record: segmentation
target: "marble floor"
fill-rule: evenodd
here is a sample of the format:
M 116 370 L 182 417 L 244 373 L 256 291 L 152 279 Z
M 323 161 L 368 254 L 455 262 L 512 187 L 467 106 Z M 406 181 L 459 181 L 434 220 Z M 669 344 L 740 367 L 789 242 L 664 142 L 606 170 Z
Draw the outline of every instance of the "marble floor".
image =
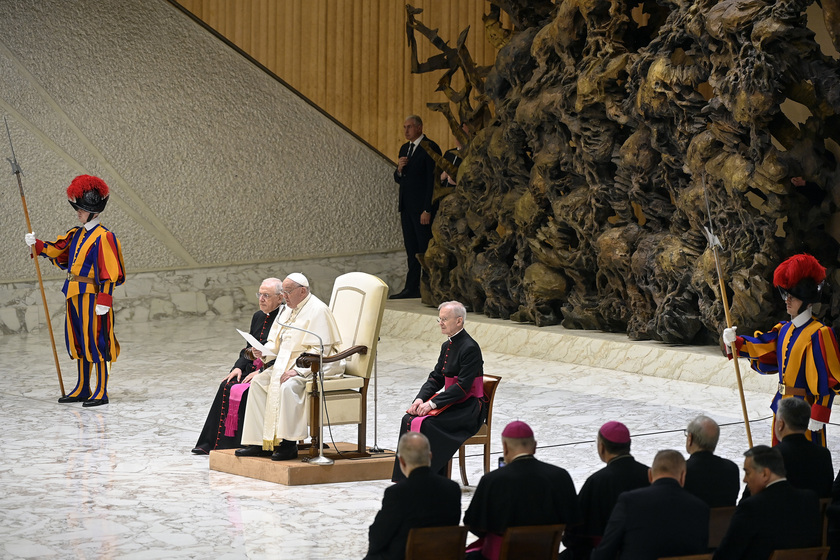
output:
M 7 380 L 0 405 L 3 430 L 0 434 L 0 558 L 362 558 L 367 548 L 367 529 L 379 507 L 386 480 L 292 488 L 208 470 L 208 457 L 190 454 L 219 380 L 228 370 L 242 342 L 233 328 L 247 326 L 248 318 L 169 319 L 163 322 L 117 325 L 123 353 L 113 366 L 109 405 L 96 408 L 56 404 L 59 391 L 46 333 L 0 337 L 0 365 Z M 740 463 L 747 444 L 737 393 L 730 388 L 498 353 L 496 342 L 479 340 L 483 347 L 486 372 L 504 377 L 495 400 L 493 464 L 500 451 L 498 432 L 510 420 L 523 419 L 533 425 L 539 445 L 538 457 L 568 469 L 578 487 L 601 466 L 594 450 L 593 437 L 602 422 L 617 418 L 631 429 L 635 457 L 648 464 L 658 449 L 684 447 L 683 427 L 697 414 L 706 413 L 723 425 L 719 454 Z M 383 330 L 379 358 L 377 443 L 389 449 L 396 445 L 397 421 L 435 362 L 439 341 L 393 336 Z M 755 444 L 769 441 L 769 394 L 752 390 L 746 396 Z M 481 477 L 480 448 L 468 448 L 467 469 L 471 485 Z M 435 330 L 434 311 L 416 304 L 418 328 Z M 65 387 L 71 390 L 75 379 L 72 360 L 62 359 Z M 829 428 L 830 449 L 840 460 L 840 427 Z M 351 441 L 353 427 L 334 428 L 335 441 Z M 467 507 L 474 488 L 463 489 L 462 507 Z M 368 442 L 373 443 L 373 405 L 371 401 Z M 456 464 L 452 477 L 459 481 Z

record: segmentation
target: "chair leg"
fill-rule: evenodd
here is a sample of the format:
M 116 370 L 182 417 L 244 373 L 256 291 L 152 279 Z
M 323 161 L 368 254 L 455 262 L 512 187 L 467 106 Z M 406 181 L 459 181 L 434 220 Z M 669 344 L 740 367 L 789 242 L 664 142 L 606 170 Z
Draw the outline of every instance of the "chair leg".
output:
M 447 464 L 447 478 L 451 478 L 452 463 L 452 459 L 451 458 Z
M 484 474 L 488 473 L 490 469 L 490 446 L 489 442 L 484 444 Z
M 459 464 L 461 475 L 462 482 L 464 486 L 468 486 L 468 483 L 465 466 L 465 447 L 466 446 L 462 445 L 459 450 Z

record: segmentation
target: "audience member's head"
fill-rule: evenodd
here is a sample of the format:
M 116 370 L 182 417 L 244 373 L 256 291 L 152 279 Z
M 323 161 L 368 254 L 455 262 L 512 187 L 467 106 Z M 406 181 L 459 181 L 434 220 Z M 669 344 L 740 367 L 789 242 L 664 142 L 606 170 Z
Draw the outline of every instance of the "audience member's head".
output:
M 624 424 L 616 421 L 610 421 L 601 426 L 598 433 L 597 446 L 598 453 L 601 460 L 608 463 L 612 459 L 619 456 L 630 454 L 631 440 L 629 430 Z
M 431 466 L 431 453 L 429 441 L 425 435 L 419 432 L 406 432 L 400 439 L 398 445 L 398 457 L 401 470 L 405 476 L 409 476 L 411 471 L 418 467 Z
M 720 434 L 720 430 L 718 424 L 712 419 L 701 414 L 691 421 L 686 428 L 686 451 L 690 454 L 699 451 L 703 451 L 714 452 L 716 448 Z
M 439 314 L 438 322 L 440 326 L 442 334 L 449 336 L 456 334 L 463 329 L 466 316 L 466 309 L 462 303 L 455 301 L 448 301 L 442 303 L 438 306 Z
M 283 300 L 282 291 L 282 281 L 277 278 L 265 278 L 260 286 L 257 295 L 261 311 L 267 314 L 273 311 L 279 307 Z
M 528 454 L 533 455 L 536 450 L 536 441 L 532 430 L 529 425 L 521 421 L 513 421 L 506 426 L 502 433 L 503 455 L 506 463 L 510 463 L 513 459 L 519 455 Z
M 811 415 L 811 407 L 804 399 L 792 398 L 785 398 L 778 402 L 775 418 L 774 431 L 778 440 L 782 440 L 786 435 L 805 433 L 808 428 Z
M 686 471 L 686 462 L 682 454 L 675 450 L 665 449 L 667 450 L 660 450 L 655 456 L 652 464 L 649 470 L 649 478 L 651 483 L 662 478 L 672 478 L 677 480 L 681 486 L 684 484 Z
M 307 278 L 301 273 L 291 273 L 286 277 L 282 283 L 282 291 L 287 307 L 294 309 L 309 295 L 309 283 Z
M 744 471 L 744 481 L 748 487 L 751 495 L 757 494 L 763 490 L 771 483 L 785 477 L 786 474 L 783 457 L 777 448 L 764 445 L 757 445 L 745 452 Z

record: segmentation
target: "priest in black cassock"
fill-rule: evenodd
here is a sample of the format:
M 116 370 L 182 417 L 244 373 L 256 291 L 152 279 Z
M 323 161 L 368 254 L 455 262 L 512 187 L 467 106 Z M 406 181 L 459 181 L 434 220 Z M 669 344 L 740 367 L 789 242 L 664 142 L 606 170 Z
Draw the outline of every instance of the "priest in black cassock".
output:
M 227 449 L 240 447 L 242 427 L 244 421 L 249 381 L 259 370 L 258 361 L 246 358 L 246 352 L 251 345 L 247 344 L 240 352 L 238 359 L 229 373 L 222 381 L 210 409 L 204 426 L 192 453 L 197 454 L 207 454 L 214 449 Z M 249 331 L 251 335 L 261 343 L 265 343 L 273 323 L 283 302 L 282 291 L 282 281 L 277 278 L 267 278 L 262 282 L 257 295 L 260 309 L 253 315 Z M 233 413 L 229 415 L 232 392 L 235 406 Z
M 477 433 L 487 413 L 487 403 L 483 393 L 483 361 L 479 345 L 464 329 L 466 313 L 465 307 L 459 301 L 443 302 L 439 307 L 439 323 L 442 334 L 449 338 L 442 346 L 438 362 L 401 421 L 400 436 L 409 431 L 421 432 L 429 438 L 432 454 L 431 471 L 443 475 L 448 462 L 464 442 Z M 396 482 L 406 479 L 395 459 L 392 481 Z

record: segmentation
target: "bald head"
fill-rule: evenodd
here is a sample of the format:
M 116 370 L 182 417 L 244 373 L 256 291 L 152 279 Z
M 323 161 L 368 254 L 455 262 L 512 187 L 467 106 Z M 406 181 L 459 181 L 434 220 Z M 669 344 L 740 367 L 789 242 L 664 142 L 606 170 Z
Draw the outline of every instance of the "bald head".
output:
M 398 445 L 398 455 L 402 471 L 407 477 L 414 468 L 431 465 L 431 454 L 429 441 L 426 436 L 418 432 L 406 432 L 400 439 Z
M 686 471 L 686 462 L 682 454 L 675 450 L 660 450 L 656 455 L 651 466 L 649 476 L 651 482 L 663 478 L 672 478 L 678 480 L 681 486 L 683 485 Z

